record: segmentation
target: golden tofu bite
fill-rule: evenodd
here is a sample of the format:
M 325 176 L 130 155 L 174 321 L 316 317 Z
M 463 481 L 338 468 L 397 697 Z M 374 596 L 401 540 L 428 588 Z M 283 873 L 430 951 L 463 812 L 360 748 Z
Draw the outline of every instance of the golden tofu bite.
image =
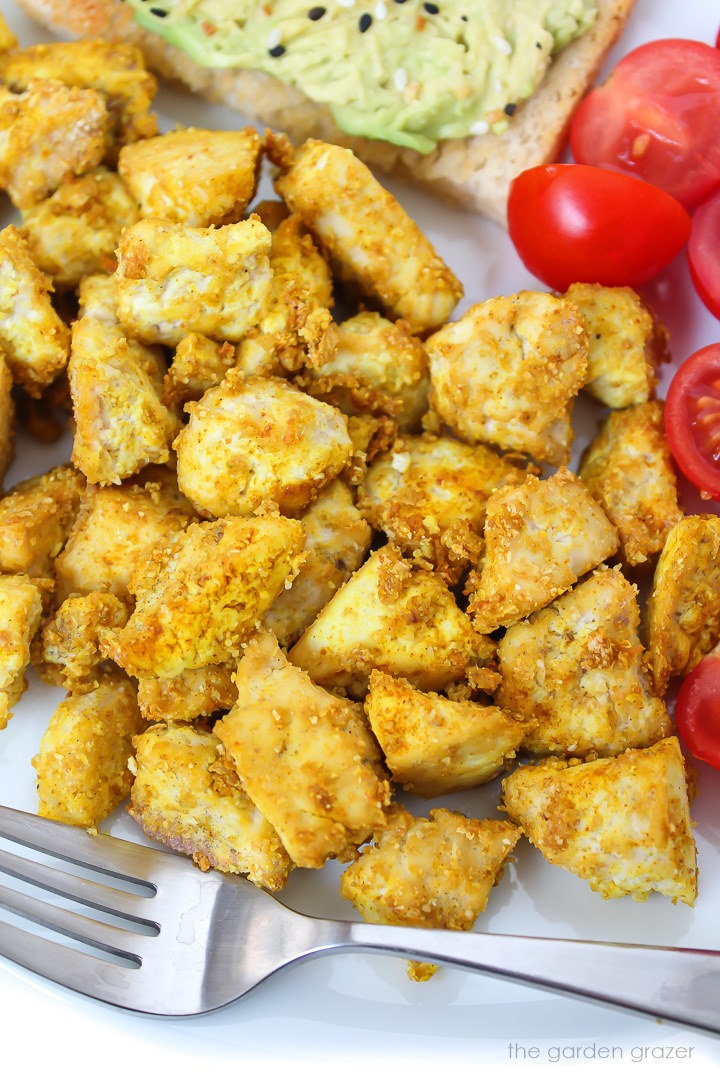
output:
M 326 252 L 339 279 L 354 285 L 366 296 L 378 300 L 388 318 L 406 320 L 412 334 L 421 334 L 444 325 L 462 295 L 462 286 L 435 251 L 429 241 L 393 196 L 380 185 L 371 172 L 350 150 L 311 139 L 294 151 L 285 137 L 267 133 L 265 151 L 281 172 L 274 185 L 291 210 L 298 213 Z
M 671 734 L 672 726 L 664 702 L 653 693 L 645 653 L 637 633 L 640 619 L 636 587 L 630 584 L 618 569 L 602 568 L 551 604 L 510 628 L 498 644 L 498 658 L 502 680 L 494 698 L 497 705 L 539 723 L 526 736 L 522 748 L 530 754 L 612 755 L 631 747 L 646 747 Z
M 12 377 L 1 347 L 0 350 L 0 485 L 15 454 L 14 438 L 16 414 L 14 399 L 12 395 Z
M 132 752 L 132 739 L 145 725 L 137 705 L 137 695 L 132 681 L 121 674 L 105 675 L 89 692 L 71 693 L 58 705 L 42 738 L 39 753 L 31 760 L 37 774 L 39 816 L 86 828 L 98 826 L 130 793 L 132 775 L 127 764 Z
M 313 307 L 332 308 L 334 303 L 332 271 L 325 257 L 319 249 L 303 222 L 300 214 L 289 214 L 284 204 L 272 204 L 284 206 L 285 217 L 277 221 L 277 212 L 270 212 L 268 221 L 261 212 L 261 220 L 272 233 L 271 263 L 275 276 L 285 276 L 294 280 L 306 302 Z
M 54 560 L 63 549 L 78 512 L 82 495 L 85 489 L 85 478 L 70 465 L 56 467 L 45 473 L 21 482 L 0 499 L 0 573 L 23 573 L 33 576 L 43 576 L 51 574 Z
M 664 427 L 663 402 L 651 401 L 610 413 L 602 425 L 599 434 L 583 454 L 579 475 L 620 533 L 622 556 L 629 566 L 645 563 L 662 549 L 670 531 L 683 515 L 678 503 L 677 482 Z
M 168 678 L 142 674 L 138 679 L 138 702 L 145 720 L 177 722 L 212 716 L 215 712 L 228 710 L 236 702 L 237 692 L 234 680 L 234 665 L 222 664 L 213 664 L 197 669 L 189 669 L 174 677 Z
M 720 641 L 720 517 L 713 515 L 696 515 L 682 518 L 669 533 L 656 567 L 652 590 L 645 609 L 644 629 L 656 693 L 664 694 L 671 676 L 687 675 Z
M 130 606 L 112 593 L 94 591 L 86 595 L 67 598 L 43 628 L 38 658 L 33 657 L 36 669 L 44 680 L 64 687 L 69 690 L 90 690 L 101 680 L 102 674 L 110 665 L 101 652 L 100 643 L 106 629 L 124 627 L 130 613 Z
M 518 451 L 558 466 L 569 462 L 572 437 L 569 406 L 586 379 L 588 339 L 583 322 L 574 304 L 546 293 L 525 291 L 508 297 L 498 297 L 473 306 L 459 321 L 448 324 L 428 339 L 425 346 L 430 359 L 431 385 L 430 405 L 461 438 L 470 443 L 490 442 L 506 450 Z
M 264 503 L 275 502 L 283 514 L 299 515 L 329 482 L 336 477 L 350 460 L 352 449 L 345 418 L 337 409 L 313 398 L 280 379 L 257 376 L 245 378 L 242 373 L 232 368 L 220 385 L 209 390 L 200 401 L 185 407 L 191 418 L 175 441 L 179 487 L 196 506 L 217 517 L 229 514 L 250 515 Z
M 103 644 L 107 655 L 132 675 L 154 674 L 168 679 L 209 664 L 233 662 L 240 654 L 240 645 L 302 562 L 303 531 L 299 523 L 276 515 L 249 519 L 233 517 L 190 525 L 172 547 L 159 554 L 157 565 L 136 591 L 137 605 L 125 628 L 108 633 Z
M 289 653 L 290 660 L 308 672 L 315 682 L 331 687 L 343 687 L 353 696 L 364 697 L 373 669 L 404 677 L 423 690 L 439 690 L 462 678 L 468 668 L 489 662 L 495 655 L 495 643 L 474 631 L 467 615 L 457 606 L 454 596 L 440 578 L 432 572 L 412 567 L 393 546 L 388 545 L 374 553 L 336 593 Z
M 387 766 L 394 781 L 426 798 L 481 785 L 499 775 L 515 757 L 517 749 L 535 725 L 535 719 L 520 717 L 493 705 L 484 705 L 469 701 L 453 701 L 434 693 L 424 693 L 402 678 L 396 678 L 379 671 L 373 671 L 370 677 L 369 692 L 364 704 L 369 723 L 384 753 Z
M 614 758 L 601 758 L 581 764 L 551 759 L 544 764 L 522 766 L 502 783 L 504 809 L 549 862 L 562 867 L 581 877 L 605 899 L 629 895 L 642 902 L 654 891 L 692 906 L 697 892 L 696 848 L 692 832 L 684 762 L 678 739 L 672 736 L 646 749 L 631 749 Z
M 40 584 L 23 575 L 12 575 L 0 574 L 0 730 L 4 729 L 12 715 L 11 710 L 27 687 L 25 671 L 30 661 L 31 643 L 40 625 L 43 606 L 43 591 Z
M 585 390 L 604 404 L 616 409 L 646 402 L 654 396 L 657 366 L 670 359 L 667 350 L 667 332 L 662 324 L 658 323 L 644 302 L 632 289 L 625 287 L 605 287 L 595 284 L 575 283 L 564 294 L 577 308 L 585 324 L 588 335 L 588 366 Z
M 131 764 L 136 776 L 132 785 L 129 812 L 147 835 L 190 857 L 203 871 L 213 868 L 226 873 L 245 874 L 259 887 L 277 891 L 285 885 L 292 863 L 275 830 L 251 801 L 234 771 L 228 764 L 221 744 L 213 733 L 194 726 L 157 724 L 133 739 L 135 754 Z
M 272 273 L 269 265 L 270 233 L 257 218 L 216 228 L 193 228 L 148 217 L 125 229 L 117 250 L 118 262 L 115 280 L 119 319 L 128 334 L 147 344 L 162 344 L 174 347 L 189 333 L 195 332 L 220 340 L 238 341 L 264 316 L 271 287 Z
M 617 531 L 581 481 L 567 469 L 563 468 L 545 481 L 529 476 L 522 485 L 505 487 L 491 495 L 486 508 L 485 551 L 478 568 L 468 579 L 470 602 L 468 610 L 479 633 L 489 633 L 502 626 L 510 626 L 546 605 L 573 585 L 579 578 L 615 553 L 620 545 Z
M 390 802 L 390 785 L 384 777 L 379 749 L 366 725 L 362 706 L 342 699 L 313 684 L 308 675 L 290 663 L 270 632 L 262 632 L 248 641 L 236 672 L 238 699 L 233 709 L 214 728 L 251 799 L 275 828 L 294 863 L 302 867 L 321 868 L 329 858 L 351 859 L 357 849 L 385 820 L 385 808 Z
M 163 387 L 163 402 L 170 408 L 200 399 L 206 391 L 219 384 L 236 361 L 236 351 L 234 346 L 227 342 L 219 343 L 198 333 L 192 333 L 182 338 L 175 351 L 174 358 L 164 378 Z
M 49 297 L 52 288 L 50 280 L 37 268 L 29 254 L 27 242 L 16 226 L 10 225 L 0 232 L 0 345 L 14 382 L 20 384 L 34 397 L 39 397 L 43 389 L 56 379 L 66 366 L 69 354 L 70 332 L 52 306 Z

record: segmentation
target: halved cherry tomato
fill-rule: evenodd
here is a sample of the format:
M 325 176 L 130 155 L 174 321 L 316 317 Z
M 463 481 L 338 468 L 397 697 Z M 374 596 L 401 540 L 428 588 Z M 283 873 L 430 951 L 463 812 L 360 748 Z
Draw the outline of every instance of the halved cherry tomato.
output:
M 688 259 L 692 278 L 699 295 L 707 307 L 716 317 L 720 319 L 720 194 L 716 194 L 696 210 L 693 219 L 692 229 L 688 247 Z
M 640 285 L 650 280 L 680 252 L 690 235 L 691 220 L 686 210 L 674 199 L 659 189 L 640 180 L 591 166 L 554 164 L 527 169 L 512 181 L 508 202 L 509 233 L 525 266 L 551 288 L 563 290 L 576 281 L 599 283 L 607 286 Z
M 676 706 L 676 717 L 679 733 L 694 756 L 716 768 L 720 768 L 720 654 L 713 652 L 703 658 L 698 665 L 685 679 L 679 691 Z
M 720 185 L 720 140 L 717 135 L 720 112 L 720 52 L 706 43 L 680 39 L 668 39 L 650 42 L 634 50 L 619 62 L 604 84 L 592 91 L 580 105 L 572 120 L 570 142 L 576 161 L 605 167 L 639 177 L 660 187 L 691 208 L 703 201 Z
M 665 409 L 665 428 L 671 451 L 681 471 L 702 493 L 720 499 L 720 343 L 704 347 L 695 353 L 682 364 L 673 379 L 668 390 Z

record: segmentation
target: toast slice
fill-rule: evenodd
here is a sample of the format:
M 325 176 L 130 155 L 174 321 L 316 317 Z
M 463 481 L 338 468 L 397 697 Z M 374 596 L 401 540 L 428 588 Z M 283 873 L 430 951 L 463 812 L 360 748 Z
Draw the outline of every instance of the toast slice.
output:
M 381 141 L 348 136 L 338 129 L 327 107 L 310 101 L 301 91 L 261 72 L 243 69 L 218 70 L 199 66 L 186 53 L 133 22 L 131 9 L 120 0 L 18 0 L 19 6 L 50 29 L 83 37 L 101 36 L 108 40 L 133 42 L 143 49 L 149 66 L 164 77 L 177 79 L 213 103 L 229 106 L 262 123 L 286 131 L 293 141 L 300 142 L 311 136 L 351 147 L 367 164 L 385 173 L 403 177 L 466 209 L 484 214 L 505 225 L 507 196 L 511 179 L 526 168 L 554 160 L 561 156 L 572 112 L 598 75 L 607 53 L 621 34 L 635 0 L 597 0 L 598 15 L 592 27 L 558 56 L 538 90 L 517 111 L 507 132 L 444 141 L 428 156 Z

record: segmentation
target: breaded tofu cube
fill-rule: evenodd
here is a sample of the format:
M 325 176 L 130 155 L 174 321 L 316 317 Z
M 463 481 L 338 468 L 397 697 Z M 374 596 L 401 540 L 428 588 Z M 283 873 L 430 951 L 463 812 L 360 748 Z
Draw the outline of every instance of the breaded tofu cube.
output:
M 189 669 L 172 678 L 164 678 L 151 675 L 141 675 L 138 680 L 138 703 L 145 719 L 156 721 L 187 721 L 202 717 L 208 717 L 219 711 L 227 711 L 236 702 L 237 692 L 234 680 L 234 665 L 213 664 L 199 669 Z
M 94 827 L 103 821 L 129 794 L 133 778 L 127 764 L 132 751 L 132 738 L 141 732 L 145 725 L 137 705 L 137 695 L 132 681 L 121 674 L 105 675 L 94 688 L 84 693 L 71 693 L 55 710 L 32 763 L 37 773 L 39 816 L 86 828 Z
M 12 395 L 12 377 L 1 347 L 0 350 L 0 485 L 15 454 L 14 438 L 15 426 L 15 404 Z
M 687 675 L 720 641 L 720 517 L 713 515 L 698 515 L 682 518 L 669 534 L 656 567 L 652 591 L 645 610 L 644 628 L 655 688 L 657 694 L 664 694 L 670 678 L 676 675 Z
M 154 674 L 168 679 L 209 664 L 232 662 L 240 655 L 240 644 L 302 563 L 303 530 L 299 523 L 276 515 L 249 519 L 233 517 L 190 525 L 158 563 L 155 579 L 140 591 L 133 614 L 124 629 L 106 634 L 104 645 L 107 655 L 132 675 Z
M 547 293 L 525 291 L 515 295 L 491 299 L 470 308 L 461 319 L 442 328 L 424 343 L 430 360 L 431 386 L 430 405 L 459 436 L 469 443 L 490 442 L 504 449 L 529 454 L 538 460 L 561 466 L 569 461 L 572 438 L 570 407 L 573 399 L 586 380 L 588 340 L 584 325 L 574 305 Z
M 124 627 L 130 613 L 130 607 L 112 593 L 94 591 L 83 596 L 67 598 L 43 628 L 40 657 L 35 666 L 43 679 L 63 686 L 69 690 L 90 690 L 99 682 L 101 670 L 109 666 L 100 650 L 100 642 L 106 629 Z
M 274 632 L 283 648 L 291 647 L 339 589 L 361 565 L 369 549 L 372 537 L 372 529 L 355 506 L 350 488 L 338 478 L 324 490 L 300 521 L 305 535 L 304 547 L 307 557 L 290 589 L 281 592 L 263 617 L 263 625 Z
M 78 512 L 86 481 L 81 474 L 70 465 L 56 467 L 48 472 L 19 483 L 0 499 L 0 573 L 24 573 L 34 577 L 45 576 L 51 573 L 54 560 L 63 549 Z
M 138 220 L 138 207 L 118 176 L 104 168 L 98 168 L 87 174 L 63 183 L 52 196 L 23 212 L 22 221 L 30 255 L 38 268 L 51 277 L 56 290 L 74 289 L 85 276 L 115 271 L 116 263 L 114 252 L 119 242 L 122 229 Z
M 133 768 L 136 774 L 132 787 L 129 812 L 147 835 L 192 858 L 204 870 L 214 868 L 227 873 L 245 874 L 259 887 L 277 890 L 285 886 L 292 863 L 275 830 L 248 798 L 237 776 L 225 761 L 222 745 L 213 733 L 192 726 L 159 724 L 134 738 L 135 756 Z
M 55 562 L 57 602 L 61 603 L 69 596 L 100 592 L 113 592 L 120 600 L 129 601 L 128 585 L 139 564 L 155 550 L 164 551 L 171 547 L 187 525 L 194 519 L 192 507 L 177 489 L 173 475 L 168 469 L 149 470 L 135 481 L 112 487 L 88 486 L 81 499 L 80 508 L 65 547 Z
M 313 398 L 280 379 L 257 376 L 245 378 L 241 372 L 231 368 L 222 384 L 209 390 L 199 402 L 185 406 L 191 418 L 173 444 L 176 451 L 179 487 L 196 506 L 217 517 L 229 514 L 250 515 L 265 502 L 275 502 L 283 514 L 299 515 L 329 482 L 337 476 L 349 461 L 353 450 L 344 415 L 335 408 Z
M 670 359 L 667 350 L 668 331 L 655 318 L 644 302 L 632 289 L 625 287 L 605 287 L 594 284 L 575 283 L 564 294 L 578 309 L 588 331 L 588 369 L 585 390 L 611 408 L 622 408 L 646 402 L 654 396 L 657 366 Z
M 269 265 L 270 234 L 257 218 L 217 228 L 192 228 L 148 217 L 125 229 L 117 250 L 118 266 L 115 276 L 119 320 L 130 335 L 147 344 L 162 344 L 175 347 L 191 331 L 220 340 L 239 341 L 264 315 L 273 277 Z
M 370 676 L 369 693 L 364 704 L 369 723 L 384 753 L 387 766 L 394 781 L 426 798 L 481 785 L 499 775 L 515 757 L 517 749 L 535 725 L 533 718 L 523 719 L 493 705 L 484 705 L 469 701 L 453 701 L 434 693 L 424 693 L 402 678 L 396 678 L 379 671 L 373 671 Z
M 491 495 L 486 507 L 485 552 L 478 569 L 468 578 L 468 589 L 471 601 L 468 610 L 479 633 L 489 633 L 502 626 L 508 627 L 548 604 L 585 574 L 615 553 L 619 545 L 618 533 L 581 481 L 567 469 L 562 468 L 546 481 L 530 476 L 522 485 L 505 487 Z
M 25 672 L 29 662 L 31 642 L 40 624 L 43 605 L 43 596 L 41 586 L 24 575 L 10 575 L 0 574 L 0 730 L 4 729 L 12 715 L 11 710 L 27 687 Z
M 66 366 L 69 354 L 70 332 L 53 308 L 49 296 L 52 287 L 49 279 L 37 269 L 29 254 L 27 243 L 18 229 L 13 224 L 0 231 L 0 345 L 14 381 L 22 386 L 34 397 L 39 397 L 44 387 L 53 382 Z
M 236 672 L 238 703 L 214 728 L 252 801 L 274 826 L 294 863 L 305 868 L 321 868 L 329 858 L 351 859 L 357 849 L 385 820 L 385 808 L 391 801 L 390 786 L 384 776 L 379 749 L 366 724 L 362 706 L 337 697 L 313 684 L 309 676 L 288 661 L 273 635 L 265 631 L 249 641 Z
M 169 407 L 200 399 L 206 391 L 220 383 L 230 367 L 234 366 L 236 361 L 236 348 L 228 342 L 218 343 L 200 334 L 192 333 L 182 338 L 175 351 L 174 358 L 164 378 L 163 391 L 163 401 Z
M 380 185 L 371 172 L 350 150 L 311 139 L 295 151 L 284 136 L 267 134 L 265 151 L 282 172 L 274 185 L 291 210 L 298 213 L 326 252 L 339 279 L 353 284 L 366 296 L 378 300 L 389 319 L 406 319 L 411 333 L 420 334 L 437 328 L 446 322 L 463 293 L 461 284 L 437 254 L 429 241 L 393 196 Z
M 315 307 L 332 308 L 334 303 L 332 271 L 326 259 L 317 246 L 298 213 L 286 216 L 280 221 L 270 222 L 261 214 L 261 220 L 272 233 L 271 264 L 276 276 L 286 276 L 295 280 L 306 302 Z
M 337 592 L 289 653 L 290 660 L 308 672 L 315 682 L 330 687 L 344 687 L 352 696 L 365 697 L 373 668 L 404 677 L 422 690 L 439 690 L 462 678 L 468 667 L 493 660 L 495 653 L 495 643 L 474 631 L 467 615 L 459 609 L 451 592 L 436 574 L 411 566 L 394 547 L 388 545 L 374 553 Z
M 383 531 L 404 553 L 437 570 L 448 581 L 455 582 L 470 563 L 477 563 L 480 554 L 486 506 L 492 492 L 508 483 L 520 483 L 525 477 L 524 471 L 483 445 L 471 447 L 454 439 L 426 434 L 418 436 L 405 436 L 397 440 L 389 451 L 375 458 L 360 484 L 358 507 L 373 526 Z
M 579 475 L 620 534 L 622 556 L 629 566 L 643 563 L 662 550 L 670 530 L 684 516 L 678 504 L 677 482 L 664 427 L 663 402 L 651 401 L 609 414 L 595 439 L 583 454 Z
M 601 568 L 582 583 L 530 617 L 510 628 L 497 646 L 502 680 L 494 698 L 497 705 L 529 719 L 534 718 L 540 722 L 524 739 L 523 749 L 532 754 L 611 755 L 631 747 L 646 747 L 671 734 L 672 726 L 664 702 L 654 695 L 643 648 L 637 633 L 640 619 L 635 587 L 629 583 L 618 569 Z
M 502 782 L 504 808 L 548 861 L 578 875 L 605 899 L 628 895 L 642 902 L 654 891 L 692 906 L 697 892 L 696 848 L 692 832 L 684 762 L 678 739 L 672 736 L 646 749 L 629 749 L 616 758 L 602 758 L 582 764 L 552 759 L 543 764 L 522 766 Z

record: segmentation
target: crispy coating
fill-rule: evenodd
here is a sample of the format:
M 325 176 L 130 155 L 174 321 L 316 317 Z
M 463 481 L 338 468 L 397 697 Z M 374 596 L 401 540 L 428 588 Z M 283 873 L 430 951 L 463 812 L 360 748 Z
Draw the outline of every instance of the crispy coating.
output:
M 631 566 L 643 563 L 662 550 L 670 530 L 684 516 L 678 505 L 677 484 L 670 451 L 665 434 L 662 402 L 651 401 L 609 414 L 595 439 L 583 455 L 579 475 L 620 533 L 622 557 Z
M 508 297 L 497 297 L 471 307 L 460 320 L 444 327 L 427 340 L 432 387 L 429 403 L 459 436 L 470 443 L 491 442 L 504 449 L 528 453 L 538 460 L 561 466 L 569 461 L 572 438 L 570 407 L 573 399 L 586 380 L 588 340 L 584 325 L 574 304 L 546 293 L 525 291 Z
M 664 694 L 670 677 L 688 674 L 720 641 L 720 517 L 712 515 L 699 515 L 682 518 L 669 534 L 656 567 L 651 594 L 646 605 L 644 627 L 655 688 L 657 694 Z
M 293 153 L 285 137 L 266 135 L 266 149 L 270 157 L 282 170 L 274 185 L 292 211 L 297 212 L 325 250 L 340 281 L 354 283 L 364 295 L 378 300 L 389 318 L 407 320 L 411 333 L 420 334 L 437 328 L 447 320 L 463 293 L 462 286 L 437 254 L 431 244 L 393 196 L 380 185 L 366 166 L 349 150 L 311 139 Z
M 334 304 L 332 272 L 327 261 L 303 223 L 300 214 L 292 214 L 279 221 L 269 223 L 261 216 L 262 221 L 272 232 L 271 264 L 276 276 L 287 275 L 295 280 L 307 302 L 316 307 L 332 308 Z
M 24 575 L 10 575 L 0 574 L 0 730 L 4 729 L 12 715 L 11 710 L 27 687 L 25 672 L 29 662 L 31 642 L 40 624 L 43 604 L 41 586 Z
M 82 279 L 79 284 L 77 292 L 78 300 L 78 317 L 86 316 L 111 325 L 118 325 L 118 319 L 114 276 L 104 274 L 95 274 Z
M 141 675 L 138 680 L 138 703 L 145 719 L 156 721 L 187 721 L 210 716 L 219 711 L 226 711 L 233 706 L 238 695 L 234 680 L 234 665 L 213 664 L 202 668 L 187 670 L 172 678 L 164 678 L 151 675 Z
M 107 628 L 118 628 L 124 626 L 130 614 L 129 606 L 113 594 L 95 591 L 84 595 L 66 599 L 43 629 L 39 663 L 34 663 L 44 680 L 61 685 L 69 690 L 91 690 L 101 678 L 101 671 L 109 665 L 100 651 L 100 643 Z
M 502 489 L 491 495 L 486 506 L 485 552 L 478 569 L 467 579 L 471 602 L 468 609 L 478 632 L 489 633 L 501 626 L 510 626 L 543 607 L 574 584 L 578 579 L 617 551 L 619 544 L 618 533 L 581 481 L 567 469 L 563 468 L 545 481 L 530 476 L 522 485 Z
M 292 864 L 275 830 L 248 798 L 237 776 L 225 761 L 222 745 L 213 733 L 189 726 L 159 724 L 134 738 L 136 777 L 132 786 L 129 812 L 149 836 L 191 857 L 204 871 L 212 867 L 227 873 L 246 874 L 255 885 L 273 890 L 284 887 Z
M 139 204 L 143 218 L 157 218 L 193 227 L 228 224 L 239 221 L 255 192 L 260 161 L 261 138 L 251 126 L 238 131 L 214 131 L 190 127 L 174 131 L 125 146 L 119 155 L 118 172 Z
M 629 583 L 618 569 L 603 568 L 530 618 L 511 627 L 497 646 L 502 680 L 495 697 L 496 705 L 540 722 L 526 737 L 522 748 L 532 754 L 613 755 L 631 747 L 646 747 L 671 734 L 672 726 L 663 700 L 654 695 L 638 630 L 640 619 L 635 587 Z
M 304 548 L 307 557 L 290 589 L 281 592 L 263 617 L 263 625 L 274 633 L 283 647 L 288 648 L 296 641 L 338 590 L 362 564 L 372 539 L 372 530 L 354 504 L 351 491 L 346 483 L 337 479 L 325 489 L 301 519 L 305 540 Z
M 181 490 L 199 507 L 213 515 L 250 514 L 267 501 L 275 502 L 283 514 L 299 515 L 318 494 L 348 464 L 352 451 L 346 419 L 338 410 L 299 391 L 281 379 L 256 376 L 246 378 L 233 368 L 220 385 L 209 390 L 200 401 L 186 406 L 191 418 L 176 440 L 178 479 Z
M 142 219 L 124 231 L 117 251 L 118 267 L 115 276 L 119 319 L 130 335 L 147 344 L 177 345 L 187 333 L 196 332 L 220 340 L 238 341 L 263 317 L 270 291 L 272 276 L 268 259 L 271 237 L 267 229 L 255 218 L 217 228 L 194 228 L 150 218 Z
M 522 719 L 496 706 L 477 704 L 471 701 L 452 701 L 435 693 L 423 693 L 402 678 L 395 678 L 379 671 L 373 671 L 370 677 L 369 692 L 364 705 L 370 725 L 385 755 L 386 763 L 394 781 L 426 798 L 481 785 L 499 775 L 511 762 L 524 738 L 536 724 L 532 717 Z
M 218 343 L 200 334 L 192 333 L 181 339 L 175 351 L 174 358 L 165 376 L 163 386 L 163 401 L 169 408 L 200 399 L 206 391 L 220 383 L 230 367 L 234 366 L 236 357 L 235 347 L 228 342 Z
M 586 391 L 611 408 L 622 408 L 647 401 L 654 396 L 657 366 L 670 359 L 667 350 L 667 330 L 655 318 L 643 301 L 632 289 L 625 287 L 611 288 L 593 284 L 577 283 L 570 286 L 565 295 L 578 309 L 587 329 L 589 346 Z
M 591 888 L 606 899 L 628 895 L 641 902 L 654 891 L 692 906 L 697 892 L 696 850 L 692 832 L 684 763 L 678 740 L 673 736 L 645 749 L 629 749 L 616 758 L 603 758 L 581 764 L 551 759 L 547 763 L 519 767 L 502 785 L 505 810 L 550 863 L 561 866 L 587 880 Z
M 240 644 L 302 562 L 303 529 L 297 521 L 271 516 L 248 519 L 230 517 L 216 521 L 191 524 L 171 549 L 163 552 L 153 580 L 146 580 L 138 592 L 136 608 L 124 629 L 108 633 L 104 643 L 107 655 L 132 675 L 153 674 L 170 679 L 188 670 L 231 661 L 240 655 Z
M 352 696 L 363 697 L 367 691 L 370 673 L 375 669 L 404 677 L 423 690 L 439 690 L 460 679 L 470 665 L 491 661 L 495 653 L 494 642 L 474 632 L 468 617 L 459 609 L 451 592 L 437 575 L 411 566 L 394 547 L 388 545 L 374 553 L 337 592 L 289 653 L 291 661 L 309 672 L 314 681 L 330 687 L 344 687 Z
M 52 287 L 49 279 L 37 269 L 29 254 L 27 243 L 19 230 L 13 224 L 0 231 L 0 345 L 14 381 L 20 384 L 34 397 L 39 397 L 44 387 L 50 384 L 66 366 L 69 352 L 70 336 L 69 330 L 52 307 L 49 296 Z
M 379 749 L 366 725 L 362 706 L 334 696 L 313 683 L 307 674 L 290 664 L 271 633 L 265 632 L 249 641 L 237 669 L 238 704 L 214 728 L 250 797 L 277 830 L 292 860 L 300 867 L 321 868 L 329 857 L 352 858 L 356 850 L 385 820 L 385 808 L 391 801 L 390 785 L 384 777 Z
M 144 727 L 132 681 L 119 674 L 104 676 L 93 689 L 84 693 L 71 693 L 55 710 L 32 763 L 37 773 L 39 816 L 86 828 L 93 827 L 102 822 L 129 794 L 133 777 L 127 765 L 132 749 L 132 740 Z
M 0 350 L 0 485 L 15 454 L 14 438 L 16 417 L 14 400 L 12 396 L 12 377 L 1 347 Z
M 24 573 L 34 577 L 51 574 L 54 560 L 63 549 L 78 512 L 85 484 L 83 475 L 69 465 L 54 468 L 48 472 L 19 483 L 0 500 L 0 573 Z
M 352 487 L 357 487 L 364 478 L 368 463 L 391 447 L 397 436 L 397 424 L 386 416 L 361 415 L 348 417 L 348 431 L 353 447 L 352 457 L 342 476 Z

